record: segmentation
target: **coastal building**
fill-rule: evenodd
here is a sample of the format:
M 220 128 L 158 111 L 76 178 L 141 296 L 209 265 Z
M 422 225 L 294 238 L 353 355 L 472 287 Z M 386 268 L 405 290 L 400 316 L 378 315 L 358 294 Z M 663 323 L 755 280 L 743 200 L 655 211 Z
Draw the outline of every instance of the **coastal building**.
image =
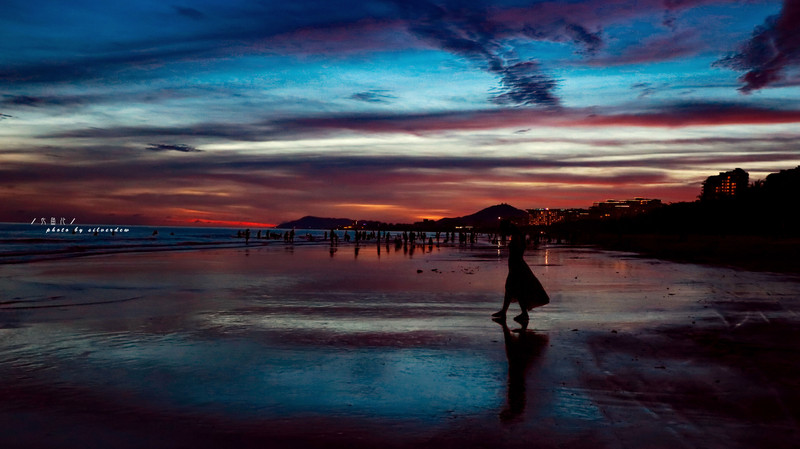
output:
M 748 185 L 749 179 L 749 174 L 740 168 L 726 172 L 720 172 L 719 175 L 709 176 L 703 183 L 700 199 L 704 200 L 716 200 L 734 197 L 745 191 Z
M 779 199 L 785 201 L 786 206 L 792 204 L 797 205 L 800 200 L 800 166 L 795 168 L 786 170 L 781 170 L 777 173 L 773 173 L 767 176 L 765 181 L 764 186 L 769 196 L 774 199 Z
M 562 221 L 558 215 L 558 209 L 540 208 L 528 210 L 529 216 L 529 224 L 536 226 L 549 226 L 555 223 Z
M 660 199 L 650 199 L 637 197 L 637 198 L 625 200 L 618 200 L 610 199 L 603 202 L 595 202 L 589 211 L 590 218 L 609 219 L 613 219 L 637 215 L 657 208 L 663 205 Z
M 529 224 L 535 226 L 550 226 L 554 224 L 584 218 L 588 216 L 588 210 L 584 209 L 562 209 L 540 208 L 528 209 L 527 211 L 529 215 Z

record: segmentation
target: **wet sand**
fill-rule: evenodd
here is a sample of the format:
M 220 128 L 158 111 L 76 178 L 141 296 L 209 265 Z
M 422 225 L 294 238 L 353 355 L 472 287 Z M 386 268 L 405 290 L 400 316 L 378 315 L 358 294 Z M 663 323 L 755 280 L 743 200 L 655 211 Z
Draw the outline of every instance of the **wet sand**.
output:
M 796 360 L 800 342 L 800 281 L 797 277 L 670 262 L 584 248 L 552 247 L 528 251 L 525 258 L 551 296 L 551 304 L 533 311 L 526 332 L 509 318 L 518 313 L 513 304 L 506 328 L 489 317 L 501 306 L 506 269 L 505 251 L 496 248 L 415 250 L 412 254 L 383 248 L 342 246 L 332 255 L 326 245 L 274 245 L 255 248 L 111 255 L 0 266 L 0 447 L 53 447 L 405 447 L 572 447 L 601 448 L 796 447 L 800 442 L 800 361 Z
M 744 235 L 713 235 L 691 234 L 684 235 L 652 234 L 611 234 L 593 234 L 589 240 L 594 244 L 610 250 L 637 252 L 652 257 L 682 262 L 707 264 L 732 267 L 747 270 L 800 274 L 800 260 L 797 256 L 800 252 L 800 239 L 791 237 Z

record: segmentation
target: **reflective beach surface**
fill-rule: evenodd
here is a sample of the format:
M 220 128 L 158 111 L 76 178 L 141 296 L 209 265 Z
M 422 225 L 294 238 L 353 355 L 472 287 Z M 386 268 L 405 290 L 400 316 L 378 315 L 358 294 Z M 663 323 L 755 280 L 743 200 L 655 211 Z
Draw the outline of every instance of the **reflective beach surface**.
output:
M 524 257 L 551 296 L 551 304 L 533 310 L 527 330 L 511 319 L 519 311 L 513 303 L 506 323 L 492 321 L 490 315 L 501 307 L 507 254 L 504 248 L 343 246 L 273 245 L 193 251 L 116 254 L 0 266 L 0 446 L 5 447 L 307 447 L 727 447 L 797 447 L 800 412 L 800 280 L 791 276 L 660 261 L 588 248 L 552 246 L 529 250 Z

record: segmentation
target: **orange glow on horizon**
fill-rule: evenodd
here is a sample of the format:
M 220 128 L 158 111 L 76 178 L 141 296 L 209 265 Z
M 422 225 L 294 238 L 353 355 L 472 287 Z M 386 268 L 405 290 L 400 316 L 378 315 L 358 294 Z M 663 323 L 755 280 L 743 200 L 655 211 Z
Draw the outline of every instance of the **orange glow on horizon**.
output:
M 220 225 L 234 227 L 255 227 L 272 228 L 276 227 L 276 224 L 262 223 L 257 222 L 235 221 L 221 220 L 199 219 L 195 219 L 193 220 L 185 220 L 184 222 L 191 225 L 201 224 L 208 225 Z
M 429 220 L 436 221 L 447 217 L 440 215 L 426 215 L 424 216 L 417 216 L 414 222 L 418 221 L 422 221 L 426 219 Z

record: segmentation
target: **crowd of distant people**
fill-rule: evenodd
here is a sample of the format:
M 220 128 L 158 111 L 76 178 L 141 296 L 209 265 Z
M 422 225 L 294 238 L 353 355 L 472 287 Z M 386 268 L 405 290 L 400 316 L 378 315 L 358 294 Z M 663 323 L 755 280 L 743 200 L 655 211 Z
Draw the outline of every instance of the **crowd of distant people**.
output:
M 474 244 L 484 235 L 473 230 L 437 232 L 409 231 L 341 230 L 332 229 L 323 233 L 322 241 L 329 242 L 331 246 L 337 246 L 341 241 L 358 245 L 368 242 L 376 242 L 379 246 L 383 243 L 388 247 L 393 245 L 399 248 L 405 246 L 425 245 L 429 246 Z M 293 229 L 288 231 L 265 230 L 258 230 L 255 236 L 255 240 L 282 240 L 286 243 L 294 243 L 296 238 L 300 238 L 310 242 L 318 241 L 319 236 L 307 232 L 304 236 L 297 236 L 297 232 Z M 494 244 L 506 245 L 506 236 L 502 233 L 485 233 L 486 240 Z M 248 245 L 251 237 L 251 229 L 237 231 L 236 237 L 244 239 Z M 526 244 L 538 243 L 538 235 L 525 236 Z
M 332 245 L 336 245 L 342 240 L 346 243 L 353 242 L 357 243 L 372 241 L 392 243 L 397 245 L 418 244 L 438 245 L 443 244 L 455 244 L 458 240 L 459 244 L 476 243 L 478 235 L 475 231 L 463 232 L 433 232 L 429 233 L 418 231 L 396 231 L 392 233 L 391 231 L 339 230 L 332 229 L 329 231 L 325 231 L 322 237 L 322 241 L 329 241 Z M 287 231 L 258 230 L 255 239 L 260 240 L 264 239 L 273 240 L 282 240 L 288 243 L 294 242 L 296 237 L 296 231 L 292 229 Z M 251 229 L 237 230 L 236 237 L 245 239 L 248 243 L 251 236 Z M 318 238 L 309 232 L 303 237 L 308 241 L 314 241 Z

